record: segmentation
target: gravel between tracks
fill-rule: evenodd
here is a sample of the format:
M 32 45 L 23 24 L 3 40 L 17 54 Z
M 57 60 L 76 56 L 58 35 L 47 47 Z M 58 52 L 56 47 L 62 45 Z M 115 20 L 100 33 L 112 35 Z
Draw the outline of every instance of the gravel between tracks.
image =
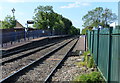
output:
M 37 48 L 36 48 L 22 52 L 19 53 L 8 57 L 2 58 L 2 62 L 7 61 L 14 58 L 19 57 L 23 55 L 34 51 L 35 50 L 41 49 L 43 47 L 39 47 Z M 47 44 L 49 45 L 44 45 L 46 46 L 53 45 L 51 44 Z
M 84 71 L 80 71 L 82 70 L 78 67 L 76 67 L 75 63 L 77 59 L 81 58 L 78 56 L 70 56 L 72 57 L 68 57 L 68 58 L 64 63 L 62 66 L 63 67 L 57 70 L 57 71 L 52 78 L 52 81 L 57 81 L 61 82 L 66 81 L 72 81 L 75 75 L 76 76 L 78 75 L 82 72 Z
M 23 58 L 19 60 L 17 60 L 13 62 L 7 63 L 3 65 L 2 66 L 2 78 L 4 78 L 8 76 L 9 75 L 10 75 L 18 70 L 23 67 L 34 61 L 42 56 L 48 52 L 54 49 L 59 46 L 63 45 L 66 41 L 70 41 L 72 39 L 67 39 L 69 40 L 66 40 L 61 43 L 55 45 L 42 50 L 31 55 Z
M 30 70 L 30 71 L 23 75 L 19 77 L 17 81 L 15 82 L 17 83 L 21 82 L 24 83 L 22 82 L 26 83 L 28 82 L 29 83 L 36 83 L 44 81 L 45 79 L 50 73 L 57 64 L 62 60 L 64 56 L 75 42 L 77 41 L 75 40 L 73 41 L 63 48 L 48 58 L 43 62 L 41 63 L 36 67 Z
M 57 42 L 61 42 L 63 40 L 56 41 L 55 39 L 53 42 L 52 40 L 50 44 L 50 41 L 48 44 L 44 43 L 44 42 L 39 45 L 38 47 L 24 51 L 16 54 L 11 55 L 7 57 L 2 58 L 2 62 L 15 58 L 23 55 L 24 54 L 26 54 L 33 51 L 41 48 L 47 46 L 52 45 L 52 44 Z M 46 44 L 46 45 L 45 46 L 45 44 Z M 30 45 L 30 47 L 31 47 L 31 46 Z
M 88 73 L 92 72 L 90 71 L 95 71 L 90 68 L 89 69 L 86 67 L 79 67 L 74 63 L 79 62 L 80 62 L 80 59 L 84 57 L 82 56 L 69 56 L 65 62 L 63 62 L 65 63 L 60 66 L 63 66 L 59 69 L 57 71 L 52 77 L 52 82 L 56 82 L 54 83 L 58 82 L 57 83 L 65 82 L 69 83 L 67 82 L 72 82 L 73 80 L 76 76 Z

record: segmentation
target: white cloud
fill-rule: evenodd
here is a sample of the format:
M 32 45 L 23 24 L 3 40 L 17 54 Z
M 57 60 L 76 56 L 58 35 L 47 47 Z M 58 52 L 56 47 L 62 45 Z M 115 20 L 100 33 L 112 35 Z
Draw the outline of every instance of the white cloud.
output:
M 91 4 L 89 3 L 82 3 L 83 6 L 89 6 Z
M 91 3 L 86 3 L 74 2 L 73 4 L 69 4 L 66 6 L 62 6 L 59 8 L 76 8 L 82 6 L 89 6 L 90 4 Z
M 75 8 L 80 6 L 80 2 L 76 2 L 72 4 L 68 4 L 67 6 L 63 6 L 60 8 Z

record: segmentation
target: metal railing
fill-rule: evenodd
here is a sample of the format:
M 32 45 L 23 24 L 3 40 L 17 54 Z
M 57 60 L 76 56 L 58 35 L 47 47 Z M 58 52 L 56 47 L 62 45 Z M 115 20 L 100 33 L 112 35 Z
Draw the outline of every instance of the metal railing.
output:
M 28 32 L 22 31 L 15 32 L 1 33 L 0 36 L 1 41 L 0 39 L 0 44 L 3 48 L 3 44 L 7 44 L 9 41 L 11 44 L 15 42 L 19 42 L 28 40 L 40 37 L 45 36 L 50 36 L 50 32 L 46 30 L 34 30 L 32 31 L 26 31 Z

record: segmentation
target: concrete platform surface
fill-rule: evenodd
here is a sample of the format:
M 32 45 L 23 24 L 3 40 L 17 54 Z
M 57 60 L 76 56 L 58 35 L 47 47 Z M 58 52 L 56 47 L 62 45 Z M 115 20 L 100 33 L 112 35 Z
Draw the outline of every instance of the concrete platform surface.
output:
M 73 50 L 73 52 L 80 51 L 85 51 L 85 36 L 80 36 L 78 41 Z
M 50 38 L 51 39 L 52 38 L 65 37 L 67 35 L 61 35 L 63 36 L 57 35 L 59 36 L 48 36 L 42 37 L 31 39 L 27 40 L 29 39 L 23 40 L 25 39 L 21 39 L 19 43 L 18 41 L 12 42 L 12 45 L 11 43 L 11 42 L 10 42 L 3 44 L 3 47 L 0 47 L 0 50 L 5 50 L 3 51 L 8 50 L 21 46 L 22 46 L 26 44 L 28 44 L 32 42 L 38 41 Z
M 47 38 L 48 37 L 42 37 L 34 39 L 26 40 L 27 41 L 23 40 L 19 42 L 13 42 L 11 45 L 11 42 L 9 42 L 3 45 L 4 46 L 0 48 L 0 50 L 7 50 L 11 49 L 24 45 L 35 41 L 39 41 Z

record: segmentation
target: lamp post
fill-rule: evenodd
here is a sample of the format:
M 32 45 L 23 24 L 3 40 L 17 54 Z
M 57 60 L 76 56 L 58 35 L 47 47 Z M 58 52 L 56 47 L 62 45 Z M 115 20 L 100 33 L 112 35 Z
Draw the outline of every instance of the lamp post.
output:
M 15 9 L 14 8 L 11 10 L 13 14 L 13 18 L 15 21 L 15 15 L 14 17 Z

